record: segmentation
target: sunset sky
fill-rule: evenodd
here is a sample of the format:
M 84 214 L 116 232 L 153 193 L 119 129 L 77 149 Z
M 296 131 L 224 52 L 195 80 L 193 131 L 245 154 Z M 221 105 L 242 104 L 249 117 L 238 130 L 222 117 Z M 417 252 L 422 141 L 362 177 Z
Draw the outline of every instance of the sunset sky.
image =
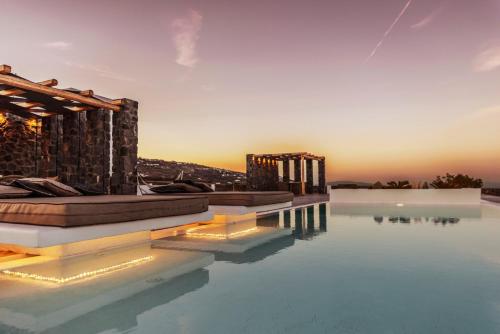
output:
M 245 153 L 262 153 L 306 151 L 327 156 L 328 180 L 355 180 L 370 181 L 396 179 L 424 180 L 448 172 L 462 172 L 500 183 L 500 0 L 308 0 L 250 1 L 233 0 L 177 1 L 124 1 L 0 0 L 5 17 L 0 22 L 4 32 L 0 62 L 11 65 L 14 72 L 33 80 L 58 79 L 61 87 L 91 88 L 98 94 L 114 98 L 125 97 L 138 100 L 140 105 L 139 150 L 142 157 L 193 162 L 245 171 Z

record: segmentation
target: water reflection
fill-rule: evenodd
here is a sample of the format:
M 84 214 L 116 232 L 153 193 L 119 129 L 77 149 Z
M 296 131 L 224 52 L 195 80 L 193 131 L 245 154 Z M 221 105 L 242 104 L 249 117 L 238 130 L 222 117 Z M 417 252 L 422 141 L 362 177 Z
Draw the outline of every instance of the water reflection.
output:
M 293 232 L 294 237 L 301 240 L 311 240 L 315 237 L 327 231 L 327 216 L 326 203 L 316 205 L 302 208 L 297 208 L 292 211 L 293 217 L 291 214 L 289 219 L 293 219 L 294 223 Z
M 199 289 L 209 282 L 209 272 L 203 268 L 178 277 L 135 295 L 100 308 L 74 319 L 62 325 L 43 332 L 45 334 L 70 333 L 74 334 L 83 333 L 100 333 L 109 330 L 117 330 L 120 332 L 125 332 L 138 326 L 137 320 L 139 315 L 158 306 L 166 304 L 188 293 Z
M 67 274 L 72 276 L 75 271 L 80 271 L 95 266 L 101 268 L 103 264 L 113 265 L 122 258 L 127 258 L 131 255 L 136 256 L 149 255 L 154 259 L 137 269 L 121 270 L 98 277 L 60 285 L 49 284 L 32 279 L 16 279 L 8 277 L 0 279 L 0 333 L 73 333 L 99 333 L 106 329 L 119 328 L 124 330 L 137 326 L 136 320 L 138 315 L 158 305 L 165 303 L 202 286 L 208 282 L 208 271 L 201 269 L 213 263 L 214 256 L 206 253 L 151 249 L 148 244 L 104 253 L 47 262 L 42 265 L 33 265 L 17 268 L 21 271 L 45 275 Z M 160 296 L 156 300 L 150 296 Z
M 274 255 L 281 251 L 294 245 L 295 239 L 292 235 L 288 235 L 274 240 L 254 248 L 250 249 L 243 253 L 230 253 L 218 252 L 214 253 L 216 261 L 224 261 L 238 264 L 259 262 L 270 256 Z
M 387 221 L 391 223 L 399 223 L 406 224 L 415 223 L 419 224 L 423 222 L 423 220 L 428 223 L 432 219 L 435 225 L 441 224 L 442 225 L 453 224 L 457 224 L 460 220 L 460 218 L 454 217 L 415 217 L 395 216 L 387 217 Z M 373 220 L 379 224 L 383 223 L 385 219 L 383 216 L 373 216 Z

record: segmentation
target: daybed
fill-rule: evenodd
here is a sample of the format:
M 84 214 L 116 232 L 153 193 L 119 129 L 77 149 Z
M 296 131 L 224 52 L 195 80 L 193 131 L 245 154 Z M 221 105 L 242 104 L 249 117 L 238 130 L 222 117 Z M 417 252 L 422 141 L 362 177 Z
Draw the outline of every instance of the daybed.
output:
M 18 199 L 0 199 L 0 222 L 21 224 L 68 227 L 105 224 L 183 215 L 203 212 L 208 210 L 208 199 L 204 196 L 150 196 L 146 197 L 123 195 L 104 195 L 99 196 L 55 197 L 28 198 Z
M 134 196 L 90 196 L 49 198 L 0 199 L 0 246 L 15 245 L 30 248 L 41 248 L 85 241 L 88 249 L 89 241 L 109 237 L 141 233 L 148 236 L 151 230 L 163 229 L 213 219 L 213 214 L 207 211 L 208 207 L 208 199 L 203 196 L 150 196 L 144 197 Z M 104 246 L 114 245 L 118 246 L 124 241 L 118 240 L 114 242 L 103 242 Z

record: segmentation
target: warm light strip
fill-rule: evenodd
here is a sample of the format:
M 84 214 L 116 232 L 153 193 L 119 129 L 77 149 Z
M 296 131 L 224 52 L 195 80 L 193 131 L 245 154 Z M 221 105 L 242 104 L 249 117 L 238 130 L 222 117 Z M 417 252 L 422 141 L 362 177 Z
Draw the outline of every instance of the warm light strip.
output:
M 196 229 L 191 229 L 186 231 L 186 237 L 201 238 L 226 239 L 228 239 L 233 238 L 259 231 L 257 227 L 253 227 L 246 230 L 244 230 L 227 234 L 219 233 L 203 233 L 191 232 L 194 230 L 198 230 Z
M 52 277 L 34 274 L 5 270 L 1 271 L 1 273 L 6 275 L 11 276 L 18 278 L 30 279 L 40 281 L 50 282 L 55 283 L 62 284 L 81 279 L 94 277 L 102 275 L 111 272 L 142 264 L 154 260 L 153 256 L 148 256 L 136 259 L 111 266 L 99 269 L 93 271 L 85 272 L 73 276 L 62 278 Z

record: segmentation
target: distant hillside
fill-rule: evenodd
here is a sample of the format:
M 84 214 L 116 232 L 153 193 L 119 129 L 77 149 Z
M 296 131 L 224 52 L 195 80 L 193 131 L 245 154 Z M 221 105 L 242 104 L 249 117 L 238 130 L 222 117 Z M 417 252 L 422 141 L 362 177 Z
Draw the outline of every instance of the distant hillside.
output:
M 331 182 L 327 182 L 327 185 L 333 186 L 348 185 L 355 185 L 359 187 L 368 187 L 372 186 L 372 183 L 357 181 L 333 181 Z
M 182 170 L 184 174 L 183 179 L 196 180 L 213 184 L 229 184 L 238 183 L 242 184 L 246 183 L 246 176 L 244 173 L 218 168 L 191 163 L 172 161 L 166 161 L 158 159 L 151 159 L 139 158 L 138 165 L 138 170 L 141 176 L 148 182 L 155 181 L 173 181 Z

